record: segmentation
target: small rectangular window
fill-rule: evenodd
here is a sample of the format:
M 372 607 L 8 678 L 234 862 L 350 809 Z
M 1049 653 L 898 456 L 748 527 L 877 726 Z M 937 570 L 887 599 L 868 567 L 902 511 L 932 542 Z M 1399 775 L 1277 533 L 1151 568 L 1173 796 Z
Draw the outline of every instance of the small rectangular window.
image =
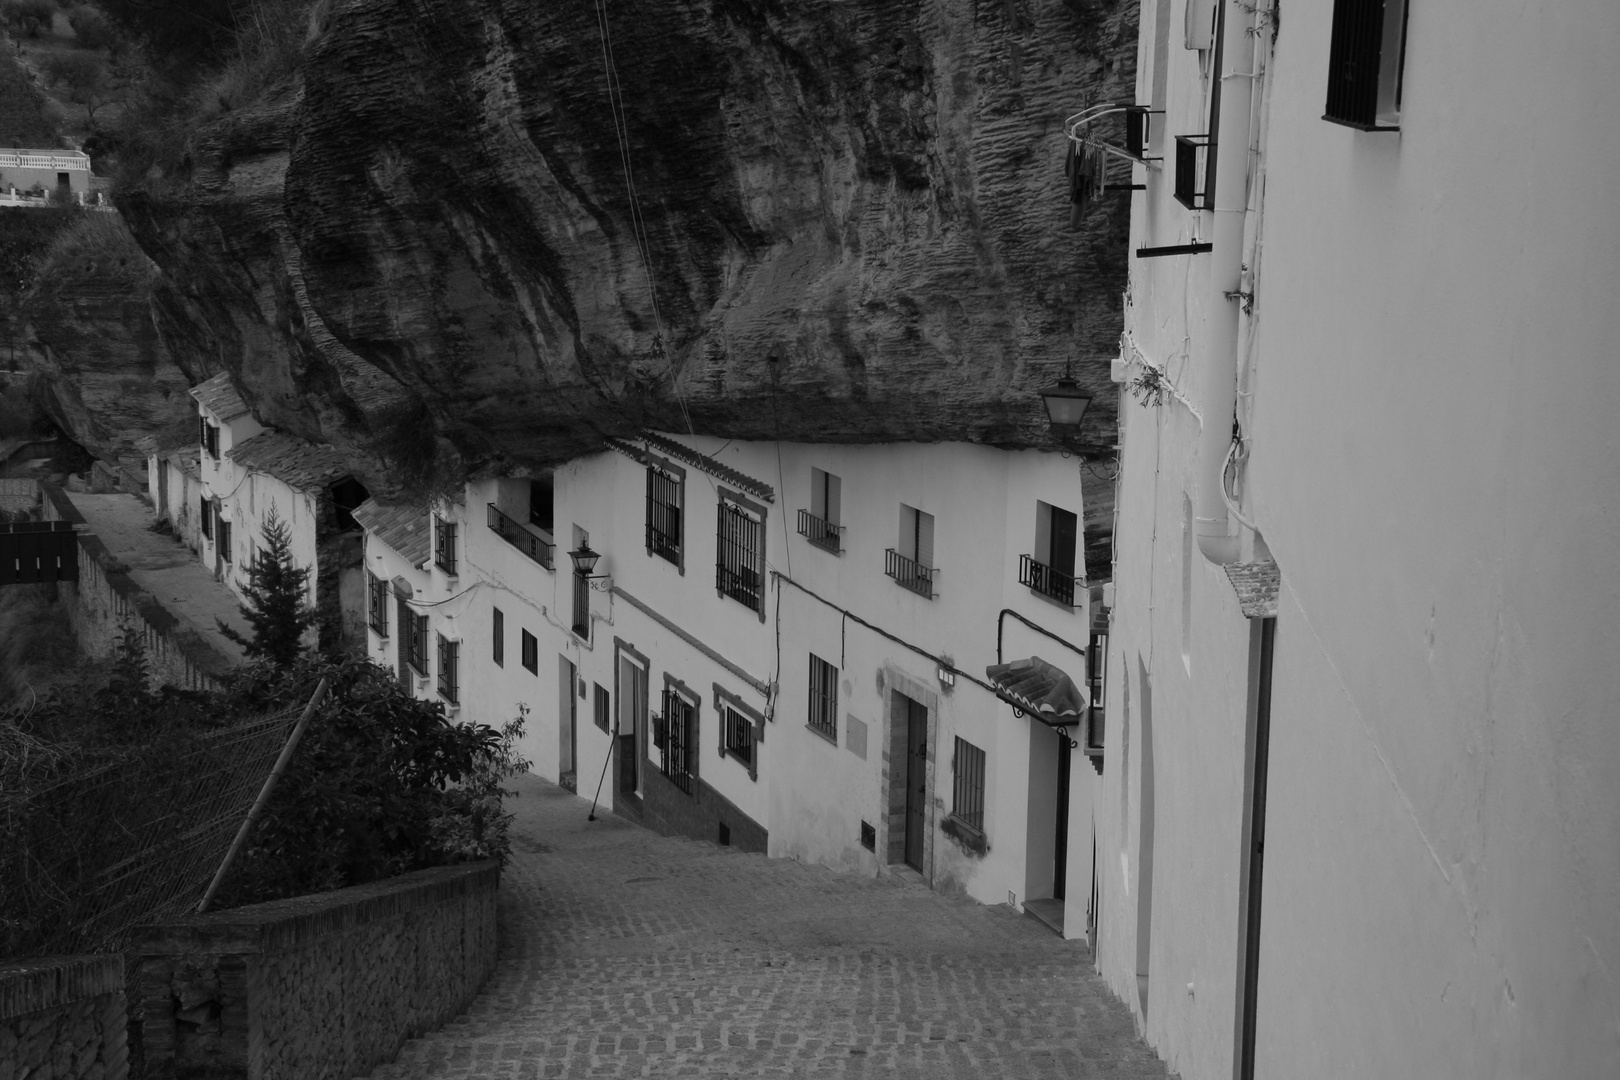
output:
M 216 528 L 218 539 L 217 547 L 221 559 L 228 564 L 233 561 L 232 540 L 232 526 L 230 522 L 219 521 Z
M 429 627 L 428 616 L 412 613 L 408 616 L 410 623 L 409 649 L 407 657 L 407 664 L 420 676 L 426 676 L 428 672 L 428 663 L 426 650 Z
M 438 694 L 452 704 L 459 704 L 459 674 L 458 670 L 459 650 L 459 642 L 447 639 L 442 635 L 437 635 L 438 651 Z
M 434 554 L 435 564 L 448 575 L 455 576 L 457 572 L 456 524 L 438 515 L 434 515 Z
M 200 500 L 199 515 L 200 531 L 204 538 L 212 540 L 214 535 L 213 522 L 214 514 L 212 504 L 208 498 L 204 497 Z
M 649 554 L 658 556 L 678 566 L 682 564 L 682 549 L 684 498 L 684 477 L 671 469 L 657 465 L 648 465 L 646 472 L 646 547 Z
M 548 474 L 543 477 L 531 480 L 529 486 L 529 520 L 532 525 L 549 533 L 553 532 L 554 522 L 554 491 L 552 475 Z
M 666 687 L 663 696 L 663 709 L 655 739 L 656 744 L 661 750 L 661 771 L 684 793 L 691 794 L 693 790 L 697 736 L 696 725 L 697 706 L 676 688 L 672 685 Z
M 371 629 L 381 637 L 388 637 L 388 616 L 389 596 L 388 583 L 375 575 L 368 572 L 368 621 Z
M 492 608 L 492 659 L 497 666 L 504 666 L 504 614 L 499 608 Z
M 1334 0 L 1328 60 L 1328 79 L 1324 119 L 1364 130 L 1395 130 L 1399 128 L 1407 18 L 1407 0 Z
M 983 832 L 984 826 L 985 751 L 956 736 L 953 762 L 954 780 L 952 816 L 976 830 Z
M 594 684 L 594 722 L 599 729 L 605 732 L 609 730 L 611 714 L 609 690 L 599 684 Z
M 837 683 L 838 669 L 811 653 L 809 660 L 809 695 L 808 722 L 810 727 L 837 743 L 837 726 L 836 721 L 838 690 Z
M 533 673 L 538 675 L 538 642 L 536 636 L 524 628 L 521 633 L 521 662 L 523 667 Z
M 728 706 L 723 709 L 724 739 L 724 750 L 745 764 L 752 764 L 754 753 L 754 723 L 750 718 L 737 710 Z
M 807 511 L 799 511 L 799 533 L 812 543 L 836 554 L 841 553 L 841 481 L 839 477 L 823 470 L 811 468 L 811 505 Z

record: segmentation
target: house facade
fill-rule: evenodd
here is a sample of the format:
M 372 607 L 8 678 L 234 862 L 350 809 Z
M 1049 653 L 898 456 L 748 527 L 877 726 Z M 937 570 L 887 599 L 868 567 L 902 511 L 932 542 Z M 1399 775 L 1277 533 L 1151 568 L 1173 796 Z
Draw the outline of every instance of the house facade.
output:
M 1620 673 L 1620 609 L 1612 563 L 1620 499 L 1611 464 L 1618 458 L 1620 223 L 1601 186 L 1620 172 L 1620 145 L 1597 115 L 1620 91 L 1611 48 L 1620 38 L 1620 8 L 1593 0 L 1559 5 L 1531 19 L 1499 0 L 1466 6 L 1348 0 L 1290 5 L 1165 0 L 1142 5 L 1137 100 L 1151 132 L 1136 177 L 1121 381 L 1123 432 L 1108 673 L 1112 705 L 1107 770 L 1094 790 L 1099 894 L 1097 966 L 1180 1077 L 1588 1077 L 1620 1075 Z
M 464 718 L 494 724 L 528 712 L 526 753 L 539 773 L 622 815 L 664 831 L 867 874 L 901 874 L 990 903 L 1033 902 L 1061 925 L 1064 895 L 1090 894 L 1094 769 L 1078 713 L 1049 724 L 1019 711 L 985 669 L 1037 657 L 1078 685 L 1086 681 L 1093 603 L 1079 559 L 1080 461 L 1054 453 L 1011 452 L 970 445 L 814 446 L 649 433 L 539 477 L 469 483 L 459 501 L 420 506 L 363 505 L 355 514 L 366 530 L 371 656 Z M 1084 935 L 1084 917 L 1064 931 Z
M 266 548 L 265 529 L 272 516 L 287 526 L 294 565 L 310 568 L 309 601 L 320 617 L 309 644 L 358 651 L 364 648 L 364 581 L 361 568 L 362 540 L 352 512 L 367 496 L 335 449 L 267 428 L 257 420 L 226 372 L 192 389 L 198 404 L 198 429 L 193 445 L 152 452 L 148 461 L 149 496 L 156 511 L 222 580 L 244 600 L 249 568 Z
M 31 195 L 37 203 L 52 193 L 67 192 L 76 201 L 83 203 L 91 190 L 91 159 L 80 150 L 59 149 L 0 149 L 0 198 L 26 206 Z

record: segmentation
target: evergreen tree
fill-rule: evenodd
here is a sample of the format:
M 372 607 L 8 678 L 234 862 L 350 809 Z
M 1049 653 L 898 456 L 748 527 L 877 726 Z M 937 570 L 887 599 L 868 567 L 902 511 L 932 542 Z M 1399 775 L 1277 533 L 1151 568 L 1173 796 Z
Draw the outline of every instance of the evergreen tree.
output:
M 248 570 L 248 583 L 244 589 L 248 602 L 240 608 L 252 631 L 251 639 L 244 637 L 221 621 L 220 628 L 227 638 L 243 646 L 249 657 L 269 659 L 277 668 L 290 667 L 304 652 L 302 640 L 305 631 L 316 624 L 317 613 L 306 601 L 311 568 L 294 566 L 291 554 L 289 530 L 272 505 L 264 526 L 265 547 Z

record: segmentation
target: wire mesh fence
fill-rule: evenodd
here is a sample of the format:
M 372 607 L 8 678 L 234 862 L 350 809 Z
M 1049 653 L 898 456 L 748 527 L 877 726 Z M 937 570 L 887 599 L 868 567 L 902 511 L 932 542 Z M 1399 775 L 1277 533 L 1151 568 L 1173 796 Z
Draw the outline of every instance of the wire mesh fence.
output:
M 119 947 L 132 928 L 179 914 L 198 903 L 298 718 L 300 706 L 202 732 L 172 731 L 140 746 L 70 751 L 49 745 L 7 724 L 0 724 L 0 764 L 4 765 L 4 786 L 0 788 L 0 955 L 40 955 L 104 951 Z

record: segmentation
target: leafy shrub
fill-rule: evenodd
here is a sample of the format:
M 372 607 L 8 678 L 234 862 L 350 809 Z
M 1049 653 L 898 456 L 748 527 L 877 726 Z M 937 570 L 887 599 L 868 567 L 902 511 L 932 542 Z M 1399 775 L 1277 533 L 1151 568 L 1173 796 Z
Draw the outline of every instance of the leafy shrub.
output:
M 107 49 L 116 51 L 122 44 L 121 37 L 100 10 L 89 4 L 82 4 L 70 10 L 68 18 L 78 43 L 83 48 L 95 50 Z
M 0 20 L 13 33 L 32 38 L 51 28 L 56 7 L 52 0 L 6 0 L 0 7 Z
M 0 50 L 0 146 L 10 147 L 43 148 L 57 145 L 56 127 L 45 114 L 45 101 L 30 77 L 8 50 Z

